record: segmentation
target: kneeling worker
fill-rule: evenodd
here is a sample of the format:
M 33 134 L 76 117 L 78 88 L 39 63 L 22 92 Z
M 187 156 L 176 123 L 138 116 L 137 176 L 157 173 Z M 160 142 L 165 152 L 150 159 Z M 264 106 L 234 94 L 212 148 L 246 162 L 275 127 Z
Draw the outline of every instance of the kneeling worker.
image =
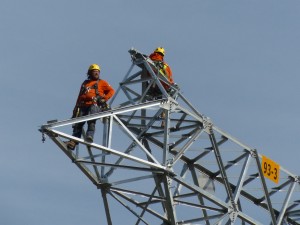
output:
M 92 64 L 89 68 L 87 73 L 88 79 L 83 82 L 81 86 L 79 94 L 73 112 L 72 118 L 84 116 L 91 114 L 100 112 L 108 108 L 107 102 L 115 93 L 114 89 L 110 86 L 108 82 L 100 78 L 100 67 L 96 64 Z M 96 120 L 91 120 L 87 122 L 88 125 L 86 135 L 86 141 L 93 142 L 93 140 L 95 129 Z M 85 123 L 85 122 L 74 124 L 73 129 L 73 136 L 81 138 L 82 133 L 82 129 Z M 74 150 L 78 142 L 71 140 L 65 143 L 69 149 Z

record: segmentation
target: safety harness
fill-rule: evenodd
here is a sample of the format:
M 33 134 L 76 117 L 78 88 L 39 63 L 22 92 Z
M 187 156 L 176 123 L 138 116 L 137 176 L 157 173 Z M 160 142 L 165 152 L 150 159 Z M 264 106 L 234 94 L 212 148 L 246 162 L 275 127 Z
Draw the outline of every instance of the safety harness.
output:
M 102 96 L 99 95 L 98 84 L 100 80 L 99 78 L 97 81 L 93 86 L 94 90 L 95 88 L 96 97 L 97 99 Z
M 90 90 L 88 89 L 93 89 L 91 88 L 95 89 L 96 97 L 101 96 L 99 95 L 98 84 L 101 79 L 98 79 L 96 83 L 93 85 L 89 87 L 86 87 L 86 83 L 90 80 L 85 80 L 83 84 L 82 85 L 81 89 L 80 94 L 81 95 L 87 92 L 88 91 Z
M 95 89 L 96 96 L 96 100 L 98 100 L 94 103 L 97 103 L 99 106 L 100 102 L 101 98 L 102 98 L 99 93 L 98 86 L 98 84 L 101 79 L 98 79 L 96 83 L 93 85 L 89 87 L 86 87 L 86 83 L 87 84 L 89 80 L 85 80 L 82 85 L 81 88 L 79 96 L 80 95 L 81 95 L 87 92 L 91 89 Z
M 155 65 L 158 69 L 163 75 L 164 76 L 167 78 L 169 77 L 167 77 L 167 73 L 166 71 L 167 65 L 162 61 L 153 61 Z

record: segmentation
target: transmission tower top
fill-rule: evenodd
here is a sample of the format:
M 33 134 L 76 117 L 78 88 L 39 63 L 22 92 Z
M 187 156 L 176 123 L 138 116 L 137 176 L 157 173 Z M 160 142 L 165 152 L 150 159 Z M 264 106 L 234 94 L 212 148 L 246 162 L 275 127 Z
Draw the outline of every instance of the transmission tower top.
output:
M 93 183 L 101 191 L 107 224 L 120 224 L 118 220 L 119 210 L 115 210 L 117 205 L 123 206 L 124 212 L 128 212 L 126 218 L 122 218 L 122 224 L 196 225 L 203 224 L 251 224 L 255 225 L 276 224 L 299 224 L 300 216 L 300 184 L 299 177 L 291 173 L 267 157 L 260 155 L 257 150 L 243 143 L 216 126 L 211 119 L 203 115 L 185 98 L 176 84 L 171 84 L 163 75 L 155 63 L 146 55 L 135 49 L 130 49 L 129 53 L 132 63 L 110 103 L 112 108 L 106 111 L 86 116 L 60 121 L 50 121 L 40 127 L 40 131 L 51 139 Z M 97 119 L 101 121 L 97 126 L 96 136 L 93 143 L 86 141 L 84 131 L 82 138 L 76 138 L 69 134 L 72 125 Z M 65 144 L 65 140 L 73 140 L 80 144 L 72 152 Z M 154 84 L 160 91 L 160 96 L 152 96 L 150 91 Z M 170 89 L 166 90 L 161 83 L 169 85 Z M 103 224 L 104 220 L 98 223 Z

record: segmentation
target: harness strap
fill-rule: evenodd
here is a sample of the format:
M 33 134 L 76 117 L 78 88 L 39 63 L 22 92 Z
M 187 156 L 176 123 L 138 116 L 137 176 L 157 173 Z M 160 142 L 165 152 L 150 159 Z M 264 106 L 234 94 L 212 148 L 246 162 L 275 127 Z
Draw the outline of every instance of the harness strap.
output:
M 162 61 L 156 61 L 154 62 L 156 66 L 159 70 L 160 71 L 161 71 L 164 76 L 167 77 L 167 72 L 166 71 L 167 65 Z
M 98 79 L 96 83 L 92 86 L 90 87 L 86 87 L 86 82 L 87 84 L 88 80 L 85 80 L 82 85 L 80 92 L 80 96 L 81 95 L 86 92 L 89 88 L 94 88 L 95 90 L 96 95 L 97 97 L 101 95 L 99 95 L 98 84 L 101 79 Z
M 99 95 L 98 84 L 100 80 L 99 78 L 97 81 L 93 86 L 94 90 L 95 89 L 96 96 L 97 98 L 101 95 Z

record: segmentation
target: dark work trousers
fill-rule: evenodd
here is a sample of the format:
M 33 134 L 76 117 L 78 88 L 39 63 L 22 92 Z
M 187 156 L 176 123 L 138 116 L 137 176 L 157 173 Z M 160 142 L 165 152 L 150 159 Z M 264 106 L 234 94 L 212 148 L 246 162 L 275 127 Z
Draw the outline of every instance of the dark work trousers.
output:
M 101 111 L 100 107 L 96 105 L 91 105 L 93 106 L 84 107 L 80 107 L 80 111 L 78 117 L 84 116 L 100 112 Z M 87 122 L 88 127 L 86 132 L 86 136 L 94 137 L 96 120 L 91 120 Z M 86 122 L 82 122 L 74 125 L 73 130 L 73 136 L 80 138 L 81 138 L 82 133 L 82 129 L 85 123 Z

